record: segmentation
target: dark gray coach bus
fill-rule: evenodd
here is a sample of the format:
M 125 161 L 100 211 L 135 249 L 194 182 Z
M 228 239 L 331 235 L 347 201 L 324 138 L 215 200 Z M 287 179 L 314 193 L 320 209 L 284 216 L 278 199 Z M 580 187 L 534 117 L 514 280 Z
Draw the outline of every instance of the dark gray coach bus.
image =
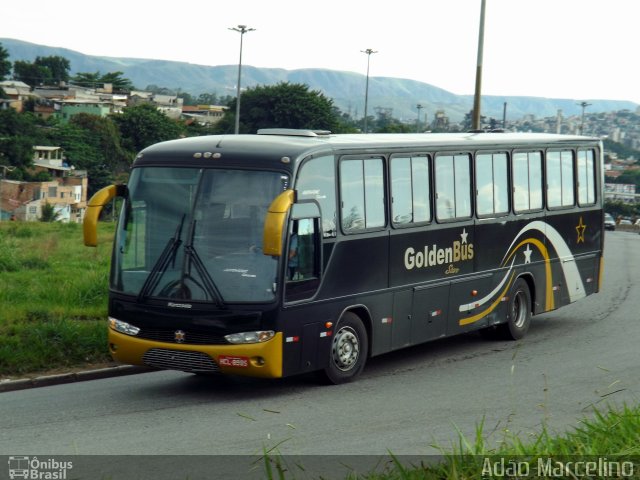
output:
M 554 310 L 598 291 L 603 269 L 602 146 L 598 139 L 578 136 L 500 133 L 341 135 L 304 130 L 264 129 L 253 135 L 196 137 L 160 143 L 143 150 L 135 160 L 128 185 L 114 185 L 101 190 L 90 201 L 84 224 L 85 244 L 97 244 L 97 222 L 101 207 L 117 195 L 125 198 L 114 241 L 108 312 L 110 352 L 118 362 L 198 373 L 221 373 L 273 378 L 318 371 L 331 383 L 349 382 L 361 372 L 368 357 L 475 329 L 489 335 L 518 340 L 526 334 L 533 315 Z

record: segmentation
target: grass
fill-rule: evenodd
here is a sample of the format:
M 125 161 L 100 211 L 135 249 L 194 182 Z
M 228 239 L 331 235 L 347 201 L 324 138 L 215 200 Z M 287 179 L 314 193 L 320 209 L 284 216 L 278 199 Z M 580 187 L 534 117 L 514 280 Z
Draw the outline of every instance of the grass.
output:
M 508 432 L 497 442 L 485 433 L 482 421 L 477 427 L 475 437 L 471 441 L 459 433 L 458 443 L 450 448 L 435 447 L 441 451 L 441 458 L 435 459 L 426 458 L 421 464 L 404 464 L 402 458 L 389 453 L 389 459 L 376 469 L 366 473 L 347 472 L 339 477 L 348 480 L 471 480 L 483 478 L 529 478 L 533 479 L 544 478 L 640 478 L 640 407 L 624 407 L 616 409 L 596 410 L 591 418 L 583 418 L 580 425 L 565 435 L 554 436 L 545 428 L 537 435 L 525 441 Z M 279 454 L 265 451 L 262 461 L 266 479 L 325 478 L 339 478 L 336 476 L 309 476 L 303 464 L 291 462 Z M 587 466 L 575 462 L 592 462 L 595 475 L 584 475 Z
M 108 276 L 114 225 L 108 222 L 99 226 L 99 248 L 88 248 L 82 244 L 82 228 L 80 224 L 3 222 L 0 225 L 0 376 L 5 377 L 109 361 L 105 326 L 108 296 Z

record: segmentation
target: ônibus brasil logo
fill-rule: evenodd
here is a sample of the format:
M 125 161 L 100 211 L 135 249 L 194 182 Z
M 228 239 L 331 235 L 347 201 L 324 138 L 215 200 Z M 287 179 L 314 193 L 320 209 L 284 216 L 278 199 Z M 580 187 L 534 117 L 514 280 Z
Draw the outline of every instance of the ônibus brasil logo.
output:
M 474 256 L 474 244 L 468 242 L 466 229 L 464 229 L 460 235 L 461 239 L 453 241 L 450 247 L 440 248 L 435 244 L 431 246 L 426 245 L 421 249 L 416 251 L 414 248 L 410 247 L 405 250 L 404 257 L 404 265 L 407 270 L 425 268 L 442 265 L 451 264 L 462 261 L 472 260 Z M 446 273 L 458 270 L 449 268 Z
M 73 462 L 69 461 L 60 461 L 50 458 L 41 460 L 37 457 L 21 456 L 9 456 L 8 462 L 9 478 L 13 480 L 18 478 L 40 480 L 63 480 L 67 479 L 67 471 L 73 469 Z

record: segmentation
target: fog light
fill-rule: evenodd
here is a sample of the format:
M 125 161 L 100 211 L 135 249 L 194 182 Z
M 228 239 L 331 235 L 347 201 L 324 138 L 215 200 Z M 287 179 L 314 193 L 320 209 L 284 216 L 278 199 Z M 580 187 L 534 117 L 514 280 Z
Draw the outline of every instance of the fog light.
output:
M 262 357 L 252 357 L 251 360 L 252 364 L 255 366 L 259 367 L 264 366 L 265 362 L 265 359 Z

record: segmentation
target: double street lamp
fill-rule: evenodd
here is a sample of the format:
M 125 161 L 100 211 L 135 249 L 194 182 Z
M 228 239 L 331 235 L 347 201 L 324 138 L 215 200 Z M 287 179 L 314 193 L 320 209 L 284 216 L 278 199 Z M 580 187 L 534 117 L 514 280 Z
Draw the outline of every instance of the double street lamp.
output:
M 243 39 L 243 35 L 248 32 L 256 30 L 253 28 L 249 28 L 245 25 L 238 25 L 237 27 L 229 28 L 229 29 L 240 33 L 240 48 L 238 69 L 237 90 L 236 114 L 235 117 L 235 135 L 239 134 L 240 103 L 241 93 L 241 77 L 242 61 Z
M 420 133 L 420 115 L 421 109 L 423 109 L 424 108 L 422 104 L 417 104 L 416 107 L 418 111 L 417 117 L 417 121 L 416 132 L 419 133 Z
M 378 52 L 371 49 L 367 49 L 360 52 L 367 54 L 367 68 L 366 81 L 365 96 L 364 119 L 364 133 L 367 133 L 367 127 L 368 105 L 368 101 L 369 79 L 369 74 L 370 58 L 371 54 L 378 53 Z

